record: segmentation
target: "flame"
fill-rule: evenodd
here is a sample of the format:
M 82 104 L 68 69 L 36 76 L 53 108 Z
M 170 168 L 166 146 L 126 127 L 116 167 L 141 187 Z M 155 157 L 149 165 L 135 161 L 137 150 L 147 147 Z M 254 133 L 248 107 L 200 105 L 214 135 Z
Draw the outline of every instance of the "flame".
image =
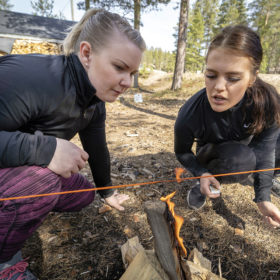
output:
M 175 214 L 174 207 L 175 207 L 175 203 L 171 202 L 170 199 L 175 195 L 176 191 L 170 194 L 165 197 L 161 197 L 160 200 L 167 203 L 169 210 L 172 214 L 174 218 L 175 222 L 175 236 L 177 240 L 179 245 L 182 249 L 184 253 L 185 257 L 187 253 L 187 251 L 184 245 L 183 244 L 183 238 L 180 237 L 180 230 L 184 221 L 183 217 L 180 216 Z
M 178 183 L 181 183 L 182 181 L 181 175 L 185 172 L 186 172 L 186 170 L 182 168 L 175 168 L 176 179 Z

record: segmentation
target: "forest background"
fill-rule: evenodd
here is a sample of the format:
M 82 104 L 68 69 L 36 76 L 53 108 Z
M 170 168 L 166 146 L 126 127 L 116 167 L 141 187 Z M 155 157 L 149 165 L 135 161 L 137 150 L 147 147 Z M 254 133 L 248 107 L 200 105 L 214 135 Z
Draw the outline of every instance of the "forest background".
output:
M 235 24 L 243 24 L 251 27 L 258 32 L 261 37 L 264 53 L 263 61 L 260 69 L 262 73 L 280 73 L 280 2 L 276 0 L 263 1 L 263 0 L 250 1 L 242 0 L 196 0 L 190 9 L 188 23 L 186 39 L 185 71 L 196 72 L 202 72 L 205 64 L 205 55 L 211 39 L 225 26 Z M 143 68 L 156 69 L 169 72 L 173 72 L 176 54 L 175 52 L 165 52 L 158 48 L 151 48 L 146 51 L 143 63 Z M 174 39 L 176 44 L 177 35 L 174 29 Z
M 205 54 L 211 40 L 224 26 L 235 24 L 243 24 L 251 27 L 258 32 L 261 37 L 264 52 L 264 56 L 260 71 L 262 73 L 280 73 L 280 0 L 195 0 L 191 1 L 185 0 L 177 1 L 177 7 L 185 5 L 186 12 L 185 17 L 184 35 L 185 47 L 184 63 L 183 67 L 184 71 L 199 73 L 203 71 L 205 63 Z M 132 16 L 132 20 L 136 28 L 141 29 L 141 14 L 154 9 L 158 9 L 164 5 L 168 4 L 171 0 L 86 0 L 78 2 L 77 6 L 81 10 L 85 10 L 92 7 L 99 7 L 117 11 L 125 16 Z M 146 75 L 154 70 L 158 70 L 168 72 L 174 72 L 177 52 L 178 34 L 179 21 L 178 26 L 174 28 L 174 51 L 165 51 L 161 48 L 148 48 L 145 53 L 142 63 L 141 74 Z M 34 0 L 30 2 L 32 6 L 33 14 L 38 15 L 52 17 L 63 17 L 61 14 L 57 15 L 53 13 L 54 4 L 54 0 Z M 13 6 L 10 0 L 0 0 L 0 9 L 9 10 Z

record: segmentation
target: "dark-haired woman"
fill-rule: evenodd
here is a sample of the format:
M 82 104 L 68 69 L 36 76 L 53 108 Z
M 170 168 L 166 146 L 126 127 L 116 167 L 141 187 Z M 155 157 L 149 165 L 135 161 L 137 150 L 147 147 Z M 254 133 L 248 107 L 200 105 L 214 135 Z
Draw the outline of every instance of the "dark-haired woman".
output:
M 177 158 L 183 166 L 197 176 L 207 176 L 214 174 L 275 168 L 275 162 L 279 162 L 279 158 L 275 159 L 276 151 L 280 149 L 279 133 L 280 119 L 279 95 L 274 87 L 266 83 L 258 77 L 259 70 L 262 59 L 262 48 L 259 36 L 248 27 L 238 25 L 224 28 L 221 33 L 216 36 L 210 44 L 206 58 L 205 83 L 206 88 L 199 91 L 186 102 L 179 111 L 175 126 L 175 151 Z M 273 183 L 274 171 L 253 173 L 253 181 L 255 193 L 255 202 L 268 223 L 275 227 L 280 227 L 280 210 L 271 202 L 270 193 Z M 218 178 L 212 177 L 203 178 L 188 192 L 187 199 L 190 208 L 199 209 L 203 207 L 207 197 L 216 198 L 220 195 L 219 191 L 221 182 L 231 182 L 236 181 L 241 182 L 246 179 L 249 175 L 238 175 Z M 191 150 L 193 142 L 197 142 L 196 155 Z

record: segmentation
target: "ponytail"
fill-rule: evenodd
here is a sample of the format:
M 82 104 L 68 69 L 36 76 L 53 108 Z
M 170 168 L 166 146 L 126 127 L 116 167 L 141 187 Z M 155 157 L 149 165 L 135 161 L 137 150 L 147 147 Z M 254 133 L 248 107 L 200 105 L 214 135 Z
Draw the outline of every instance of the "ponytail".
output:
M 76 44 L 79 40 L 80 35 L 83 29 L 85 24 L 90 17 L 95 15 L 96 13 L 100 11 L 101 10 L 96 9 L 92 9 L 90 10 L 89 10 L 85 13 L 80 21 L 73 26 L 71 30 L 66 37 L 63 42 L 63 50 L 65 55 L 69 55 L 70 53 L 77 52 L 76 49 Z
M 126 19 L 115 13 L 113 13 L 100 9 L 89 9 L 84 15 L 80 21 L 74 26 L 66 37 L 63 43 L 63 50 L 66 57 L 72 53 L 78 53 L 79 51 L 80 44 L 82 41 L 86 41 L 90 43 L 92 50 L 97 52 L 104 47 L 113 36 L 114 32 L 118 32 L 126 37 L 143 51 L 146 49 L 145 43 L 138 30 L 133 29 Z
M 252 106 L 253 104 L 252 119 L 253 121 L 249 129 L 250 133 L 254 134 L 258 134 L 266 128 L 272 125 L 275 122 L 280 128 L 280 97 L 275 87 L 265 82 L 261 78 L 257 77 L 255 82 L 252 87 L 247 88 L 248 100 L 247 106 Z

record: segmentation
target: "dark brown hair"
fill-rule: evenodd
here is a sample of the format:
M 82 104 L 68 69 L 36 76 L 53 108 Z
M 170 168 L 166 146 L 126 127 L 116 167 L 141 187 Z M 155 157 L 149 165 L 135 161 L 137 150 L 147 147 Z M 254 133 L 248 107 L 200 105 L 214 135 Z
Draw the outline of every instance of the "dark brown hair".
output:
M 263 53 L 262 47 L 259 35 L 250 28 L 242 25 L 226 26 L 212 41 L 207 51 L 206 62 L 210 52 L 214 49 L 219 48 L 224 48 L 235 51 L 239 54 L 246 56 L 250 59 L 252 66 L 252 75 L 256 76 L 259 70 L 262 59 Z M 249 128 L 250 133 L 258 134 L 265 128 L 271 125 L 275 122 L 280 126 L 280 97 L 275 88 L 258 77 L 257 76 L 254 84 L 247 89 L 248 99 L 248 103 L 244 106 L 253 106 L 252 117 L 253 122 Z

